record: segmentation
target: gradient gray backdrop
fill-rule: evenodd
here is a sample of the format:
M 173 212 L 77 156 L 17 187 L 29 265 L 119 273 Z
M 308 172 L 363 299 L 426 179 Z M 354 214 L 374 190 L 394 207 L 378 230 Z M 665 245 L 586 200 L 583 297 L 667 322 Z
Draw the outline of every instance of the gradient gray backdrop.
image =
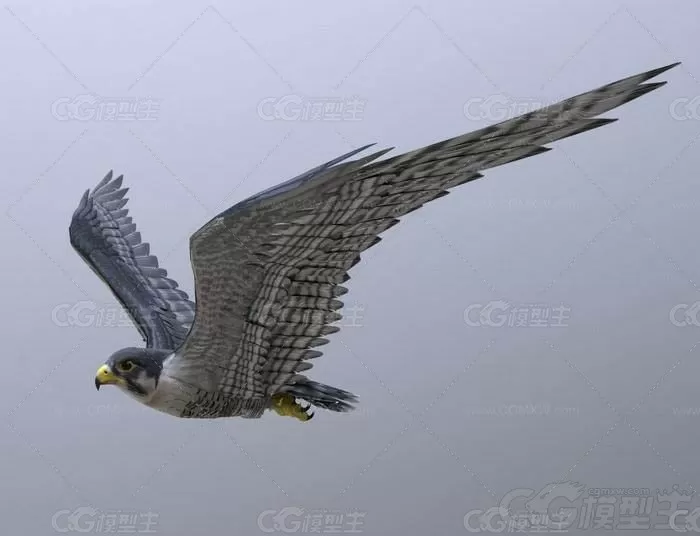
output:
M 105 5 L 74 1 L 15 2 L 0 10 L 0 195 L 7 212 L 0 225 L 2 248 L 3 339 L 0 408 L 4 414 L 0 442 L 0 511 L 4 534 L 50 535 L 68 527 L 60 512 L 86 508 L 157 515 L 156 532 L 167 536 L 261 534 L 272 522 L 259 514 L 291 507 L 365 514 L 357 530 L 368 535 L 468 534 L 462 522 L 468 511 L 496 506 L 507 491 L 572 480 L 590 487 L 695 488 L 700 486 L 699 326 L 692 306 L 699 298 L 700 110 L 700 3 L 689 1 L 496 1 L 215 2 L 122 2 Z M 164 267 L 193 295 L 187 237 L 219 210 L 360 145 L 375 142 L 398 153 L 471 130 L 626 76 L 680 60 L 683 65 L 661 76 L 669 85 L 608 114 L 620 122 L 555 144 L 552 152 L 486 172 L 486 177 L 406 217 L 353 269 L 346 304 L 356 308 L 311 371 L 312 378 L 356 392 L 362 400 L 356 413 L 319 412 L 309 425 L 268 413 L 260 420 L 181 421 L 138 405 L 113 388 L 94 391 L 94 371 L 114 349 L 142 343 L 134 327 L 109 324 L 115 299 L 70 247 L 67 228 L 78 198 L 110 169 L 126 175 L 132 217 Z M 500 299 L 527 310 L 566 308 L 561 326 L 473 326 L 481 307 Z M 151 120 L 70 114 L 65 105 L 92 94 L 108 106 L 131 100 L 151 108 Z M 310 120 L 283 111 L 274 121 L 260 104 L 296 96 L 308 103 L 340 102 L 343 114 Z M 485 103 L 506 94 L 512 106 L 499 115 Z M 88 314 L 72 320 L 64 313 L 81 309 Z

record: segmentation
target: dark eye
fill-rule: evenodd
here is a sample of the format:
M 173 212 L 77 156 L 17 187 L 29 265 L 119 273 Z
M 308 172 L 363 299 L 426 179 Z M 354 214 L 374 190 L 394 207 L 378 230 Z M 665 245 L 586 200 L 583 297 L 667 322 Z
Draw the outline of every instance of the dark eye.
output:
M 134 367 L 134 363 L 132 361 L 128 360 L 119 364 L 118 367 L 122 372 L 127 372 L 131 371 Z

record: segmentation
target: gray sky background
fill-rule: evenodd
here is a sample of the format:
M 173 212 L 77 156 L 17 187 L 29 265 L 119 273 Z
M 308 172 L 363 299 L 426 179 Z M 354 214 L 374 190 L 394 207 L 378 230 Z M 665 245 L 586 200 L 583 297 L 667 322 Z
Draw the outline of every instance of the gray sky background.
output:
M 496 506 L 507 491 L 572 480 L 587 486 L 700 489 L 698 397 L 700 323 L 692 307 L 700 298 L 700 248 L 697 233 L 700 114 L 700 3 L 688 1 L 448 2 L 351 2 L 146 3 L 124 1 L 110 5 L 81 2 L 17 2 L 0 11 L 0 97 L 4 104 L 0 126 L 0 194 L 8 209 L 0 227 L 5 259 L 0 280 L 5 301 L 0 409 L 5 413 L 0 436 L 2 515 L 7 534 L 53 534 L 68 527 L 63 511 L 91 507 L 109 512 L 156 513 L 159 534 L 260 534 L 273 523 L 259 514 L 289 507 L 365 514 L 357 530 L 374 535 L 463 534 L 465 513 Z M 607 114 L 620 122 L 555 144 L 552 152 L 486 172 L 487 176 L 408 216 L 354 267 L 345 305 L 357 307 L 311 370 L 312 378 L 359 394 L 359 410 L 343 415 L 320 411 L 309 425 L 267 413 L 261 420 L 182 421 L 138 405 L 113 388 L 95 392 L 93 373 L 113 350 L 142 343 L 134 327 L 111 325 L 106 315 L 118 310 L 110 292 L 69 246 L 67 228 L 78 198 L 110 169 L 125 174 L 133 219 L 163 265 L 191 296 L 193 284 L 187 249 L 189 235 L 220 210 L 353 148 L 371 142 L 403 152 L 495 122 L 516 114 L 679 59 L 683 65 L 661 76 L 669 85 Z M 71 114 L 70 104 L 89 94 L 101 95 L 103 104 L 155 100 L 150 121 Z M 550 315 L 545 327 L 473 325 L 484 305 L 502 299 L 534 315 L 537 303 Z M 297 95 L 307 103 L 340 102 L 342 117 L 305 120 L 286 108 L 276 120 L 262 103 L 278 103 Z M 509 95 L 510 109 L 488 107 L 500 95 Z M 86 305 L 77 321 L 65 315 Z M 557 306 L 566 317 L 553 327 Z

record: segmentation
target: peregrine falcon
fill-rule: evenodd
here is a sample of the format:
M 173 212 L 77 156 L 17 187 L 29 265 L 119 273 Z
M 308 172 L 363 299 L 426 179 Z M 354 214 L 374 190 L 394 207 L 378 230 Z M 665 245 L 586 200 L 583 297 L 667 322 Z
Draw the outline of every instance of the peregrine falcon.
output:
M 145 405 L 174 416 L 194 418 L 244 417 L 259 418 L 266 409 L 307 422 L 313 415 L 312 406 L 338 412 L 349 411 L 358 400 L 353 393 L 314 381 L 305 375 L 330 334 L 337 332 L 349 270 L 360 261 L 361 253 L 381 241 L 379 235 L 399 222 L 401 217 L 442 196 L 452 188 L 480 178 L 484 170 L 548 151 L 546 144 L 611 123 L 616 120 L 597 116 L 663 86 L 665 82 L 643 83 L 679 64 L 673 64 L 632 76 L 512 119 L 380 161 L 389 148 L 352 160 L 347 160 L 372 145 L 354 150 L 236 204 L 213 218 L 190 237 L 189 246 L 194 279 L 194 301 L 166 274 L 128 214 L 122 175 L 114 178 L 111 170 L 92 190 L 85 191 L 69 225 L 70 244 L 109 288 L 129 315 L 145 342 L 145 348 L 128 347 L 113 353 L 97 371 L 94 385 L 112 384 Z

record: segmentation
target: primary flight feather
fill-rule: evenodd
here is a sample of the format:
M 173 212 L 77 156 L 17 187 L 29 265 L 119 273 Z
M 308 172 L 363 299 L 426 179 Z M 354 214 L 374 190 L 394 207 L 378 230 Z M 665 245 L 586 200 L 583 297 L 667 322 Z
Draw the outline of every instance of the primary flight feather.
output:
M 311 405 L 334 411 L 349 411 L 358 400 L 352 393 L 313 381 L 304 374 L 321 353 L 317 348 L 329 342 L 325 337 L 340 329 L 332 324 L 341 319 L 342 297 L 347 291 L 348 271 L 360 261 L 360 254 L 380 241 L 379 235 L 400 221 L 400 217 L 447 193 L 451 188 L 482 177 L 481 171 L 550 150 L 543 145 L 616 121 L 597 116 L 666 84 L 644 82 L 679 64 L 675 63 L 614 82 L 542 109 L 485 128 L 377 162 L 390 148 L 353 161 L 348 159 L 371 146 L 362 147 L 238 203 L 209 221 L 189 239 L 196 298 L 194 303 L 160 265 L 129 215 L 121 176 L 114 178 L 111 171 L 90 191 L 86 191 L 74 213 L 69 230 L 71 244 L 91 268 L 105 282 L 133 320 L 146 343 L 146 348 L 125 348 L 112 354 L 96 373 L 95 385 L 115 384 L 136 399 L 153 408 L 180 417 L 214 418 L 236 416 L 256 419 L 267 409 L 305 421 L 311 418 Z

